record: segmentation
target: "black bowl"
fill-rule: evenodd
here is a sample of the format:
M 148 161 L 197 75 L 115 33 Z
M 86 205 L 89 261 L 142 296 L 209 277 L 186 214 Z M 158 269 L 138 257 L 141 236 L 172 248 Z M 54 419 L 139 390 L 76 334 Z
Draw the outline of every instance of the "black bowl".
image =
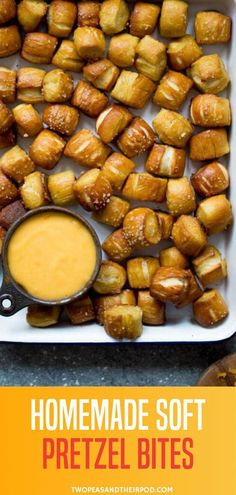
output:
M 30 211 L 14 223 L 9 230 L 4 240 L 2 252 L 3 278 L 3 283 L 0 292 L 0 315 L 5 316 L 11 316 L 23 308 L 33 304 L 42 304 L 50 306 L 57 305 L 62 305 L 70 303 L 86 294 L 93 284 L 97 276 L 102 258 L 100 241 L 93 227 L 80 215 L 68 209 L 54 206 L 46 206 Z M 92 235 L 96 248 L 96 264 L 92 275 L 86 285 L 76 293 L 69 297 L 58 300 L 45 301 L 32 296 L 28 293 L 19 285 L 15 282 L 9 270 L 7 257 L 8 245 L 13 234 L 22 223 L 31 217 L 47 212 L 60 212 L 74 217 L 86 226 Z

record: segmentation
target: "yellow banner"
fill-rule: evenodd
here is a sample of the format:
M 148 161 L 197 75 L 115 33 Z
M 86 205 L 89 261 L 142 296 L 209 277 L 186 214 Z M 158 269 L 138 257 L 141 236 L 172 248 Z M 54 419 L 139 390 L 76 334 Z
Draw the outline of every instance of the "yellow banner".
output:
M 2 388 L 0 413 L 1 427 L 1 493 L 5 495 L 55 495 L 105 493 L 173 493 L 177 495 L 231 495 L 236 492 L 236 389 L 230 388 L 101 388 L 94 387 L 62 388 Z

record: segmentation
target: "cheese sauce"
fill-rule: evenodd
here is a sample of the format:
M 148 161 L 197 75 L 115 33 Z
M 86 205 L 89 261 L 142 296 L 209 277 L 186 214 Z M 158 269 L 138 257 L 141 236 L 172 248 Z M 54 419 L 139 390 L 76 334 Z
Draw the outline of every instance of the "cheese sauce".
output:
M 73 295 L 85 287 L 94 272 L 96 261 L 96 245 L 90 232 L 84 224 L 71 215 L 58 212 L 45 212 L 34 216 L 22 223 L 13 234 L 9 242 L 7 255 L 9 270 L 16 283 L 21 286 L 30 295 L 42 300 L 49 301 L 64 299 Z

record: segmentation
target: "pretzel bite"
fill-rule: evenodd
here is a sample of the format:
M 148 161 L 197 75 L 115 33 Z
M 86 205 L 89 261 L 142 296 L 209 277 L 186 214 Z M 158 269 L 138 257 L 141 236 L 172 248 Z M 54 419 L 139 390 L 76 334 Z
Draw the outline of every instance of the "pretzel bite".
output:
M 222 296 L 217 289 L 212 289 L 207 291 L 199 298 L 193 303 L 193 313 L 196 320 L 201 326 L 210 327 L 215 324 L 219 323 L 221 321 L 226 318 L 229 312 L 227 305 Z
M 11 56 L 19 51 L 21 47 L 21 39 L 19 31 L 17 26 L 15 25 L 10 25 L 12 26 L 5 27 L 1 27 L 0 30 L 0 58 Z
M 153 92 L 155 88 L 154 84 L 150 79 L 143 75 L 134 72 L 128 71 L 123 70 L 120 75 L 111 93 L 111 97 L 115 99 L 128 106 L 139 109 L 142 109 L 145 105 Z
M 182 74 L 178 72 L 172 71 L 168 71 L 161 80 L 154 95 L 153 100 L 154 103 L 164 108 L 177 111 L 184 103 L 193 85 L 193 81 L 189 78 Z
M 158 244 L 160 242 L 162 233 L 160 224 L 156 215 L 154 211 L 148 208 L 143 207 L 139 207 L 132 210 L 127 214 L 125 218 L 123 223 L 123 227 L 124 235 L 129 245 L 134 248 L 139 248 L 146 247 L 152 245 Z
M 83 80 L 79 80 L 75 88 L 72 98 L 71 103 L 80 110 L 84 113 L 90 117 L 95 118 L 103 111 L 106 106 L 108 102 L 108 97 L 103 94 L 102 92 L 95 88 L 89 83 Z
M 100 29 L 93 27 L 86 26 L 84 27 L 78 27 L 74 32 L 74 42 L 76 50 L 80 58 L 85 59 L 92 60 L 100 58 L 104 56 L 106 42 L 105 37 L 103 33 Z
M 2 252 L 3 242 L 7 232 L 6 231 L 4 228 L 0 227 L 0 256 Z
M 151 282 L 152 278 L 156 271 L 160 266 L 158 258 L 152 257 L 139 257 L 128 260 L 127 265 L 127 271 L 128 281 L 131 288 L 136 289 L 145 289 L 150 287 Z
M 100 18 L 100 11 L 101 5 L 99 2 L 91 0 L 86 0 L 78 3 L 78 26 L 82 27 L 84 26 L 97 27 L 99 26 Z
M 75 199 L 74 192 L 75 176 L 73 170 L 68 170 L 48 176 L 48 189 L 53 203 L 58 206 L 64 206 L 69 205 L 73 203 Z
M 0 99 L 5 103 L 12 103 L 15 101 L 16 97 L 16 74 L 17 76 L 16 70 L 11 69 L 4 67 L 0 67 Z
M 130 158 L 131 158 L 144 152 L 154 144 L 154 140 L 155 136 L 153 131 L 146 121 L 140 117 L 135 117 L 128 126 L 119 137 L 117 142 L 118 146 L 123 153 Z
M 117 228 L 121 226 L 126 215 L 130 209 L 130 203 L 122 198 L 115 196 L 111 196 L 108 204 L 101 210 L 92 214 L 93 218 L 97 221 L 104 224 Z
M 0 134 L 3 134 L 8 131 L 13 124 L 15 120 L 12 112 L 0 99 Z
M 160 20 L 160 36 L 167 38 L 177 38 L 185 35 L 186 30 L 188 22 L 188 5 L 186 2 L 179 0 L 164 0 L 162 6 Z
M 103 209 L 110 201 L 112 193 L 112 189 L 109 182 L 103 175 L 99 169 L 93 169 L 88 171 L 81 174 L 77 180 L 74 185 L 74 193 L 75 197 L 82 207 L 88 211 L 97 211 Z
M 48 30 L 49 34 L 59 37 L 59 38 L 68 37 L 70 34 L 74 25 L 77 15 L 77 6 L 73 2 L 64 0 L 53 0 L 49 6 L 47 18 L 48 26 Z
M 61 44 L 52 59 L 52 64 L 64 70 L 76 72 L 81 72 L 84 62 L 79 56 L 75 48 L 74 42 L 70 40 L 63 40 Z
M 8 178 L 0 171 L 0 208 L 2 208 L 7 205 L 14 201 L 18 198 L 19 194 L 18 190 L 11 180 Z
M 25 208 L 20 200 L 17 200 L 1 209 L 0 214 L 0 226 L 5 229 L 8 230 L 14 222 L 21 218 L 26 212 Z
M 42 328 L 46 328 L 58 324 L 61 312 L 61 306 L 48 306 L 40 304 L 35 304 L 28 307 L 26 316 L 27 322 L 31 327 Z
M 190 113 L 191 119 L 193 124 L 202 127 L 211 128 L 229 126 L 231 123 L 231 114 L 230 103 L 228 99 L 224 98 L 214 95 L 207 95 L 199 95 L 193 98 L 190 109 Z
M 155 4 L 151 3 L 139 2 L 135 2 L 130 18 L 130 32 L 131 34 L 140 38 L 144 37 L 145 35 L 149 35 L 153 32 L 156 27 L 158 18 L 161 10 L 159 6 Z
M 202 56 L 202 50 L 197 44 L 195 39 L 191 35 L 187 34 L 186 35 L 176 40 L 171 41 L 169 45 L 167 50 L 168 58 L 171 68 L 175 70 L 180 71 L 184 70 L 189 67 L 197 60 Z
M 18 73 L 17 88 L 17 99 L 18 99 L 27 103 L 39 103 L 44 101 L 42 89 L 43 89 L 43 81 L 46 73 L 43 69 L 24 67 L 19 69 Z
M 181 269 L 176 267 L 159 267 L 152 278 L 150 288 L 150 292 L 153 297 L 158 300 L 162 302 L 168 302 L 172 303 L 176 305 L 181 303 L 186 297 L 188 293 L 190 285 L 190 276 L 188 270 Z
M 67 101 L 71 98 L 73 91 L 73 80 L 72 76 L 68 74 L 61 69 L 55 69 L 48 72 L 45 76 L 43 82 L 43 93 L 45 102 L 58 103 L 62 103 Z
M 229 175 L 227 169 L 222 165 L 218 162 L 213 162 L 200 168 L 196 173 L 192 175 L 191 180 L 193 186 L 195 190 L 200 196 L 205 197 L 209 197 L 224 192 L 229 186 Z
M 30 157 L 34 162 L 38 166 L 43 168 L 47 170 L 51 170 L 57 164 L 61 157 L 65 146 L 65 141 L 60 136 L 53 132 L 47 129 L 43 129 L 38 135 L 33 142 L 30 147 L 29 152 Z
M 203 249 L 207 243 L 207 238 L 206 234 L 197 218 L 187 215 L 181 215 L 174 224 L 172 231 L 172 238 L 175 245 L 185 256 L 197 256 Z
M 202 161 L 214 159 L 224 156 L 230 152 L 230 148 L 226 129 L 222 128 L 217 129 L 209 129 L 193 136 L 190 141 L 190 159 L 197 161 Z
M 215 246 L 211 245 L 207 245 L 200 255 L 192 260 L 193 265 L 195 272 L 203 287 L 205 288 L 209 286 L 214 285 L 220 282 L 227 277 L 227 263 L 225 259 L 222 259 L 222 256 L 220 252 Z
M 155 202 L 160 203 L 164 202 L 166 198 L 167 180 L 159 177 L 154 177 L 150 174 L 146 173 L 131 173 L 128 178 L 122 191 L 122 194 L 126 197 L 133 200 Z
M 168 146 L 155 143 L 149 155 L 145 165 L 146 171 L 151 173 L 151 174 L 163 177 L 178 178 L 183 176 L 185 167 L 186 155 L 186 151 L 182 149 L 179 149 Z
M 110 91 L 114 85 L 119 75 L 120 71 L 110 60 L 106 59 L 101 60 L 97 61 L 85 66 L 83 69 L 83 74 L 85 78 L 93 84 L 96 88 L 101 89 L 105 91 Z
M 131 113 L 124 107 L 117 105 L 113 104 L 106 109 L 101 113 L 97 119 L 96 124 L 96 131 L 101 138 L 104 143 L 109 143 L 115 139 L 127 126 L 131 121 L 133 117 Z
M 130 340 L 134 340 L 141 336 L 142 332 L 142 310 L 138 306 L 122 305 L 118 305 L 104 311 L 104 327 L 107 334 L 113 338 L 117 340 L 127 339 Z
M 38 134 L 42 129 L 42 120 L 37 110 L 31 104 L 27 104 L 23 103 L 23 104 L 18 105 L 12 110 L 17 125 L 17 129 L 20 135 L 24 138 L 32 137 Z
M 0 168 L 3 173 L 12 180 L 19 184 L 23 182 L 24 178 L 32 172 L 34 171 L 35 167 L 33 162 L 27 154 L 23 149 L 16 145 L 8 151 L 1 156 L 0 161 Z
M 36 64 L 50 64 L 54 53 L 56 49 L 57 45 L 57 38 L 53 36 L 46 33 L 40 32 L 34 32 L 26 34 L 24 40 L 21 53 L 21 57 L 27 61 Z
M 175 216 L 174 217 L 186 214 L 186 215 L 192 213 L 196 208 L 196 201 L 195 192 L 193 187 L 191 183 L 187 177 L 184 177 L 176 179 L 169 179 L 167 186 L 166 196 L 167 200 L 167 207 L 171 215 Z
M 42 172 L 36 171 L 25 177 L 24 182 L 20 189 L 21 197 L 26 208 L 30 210 L 35 209 L 48 204 L 49 200 L 49 196 L 47 186 L 46 177 Z
M 203 292 L 197 280 L 190 269 L 186 271 L 188 272 L 190 277 L 189 282 L 189 288 L 188 292 L 185 297 L 181 302 L 176 305 L 177 308 L 180 309 L 192 303 L 197 299 L 202 296 Z
M 159 256 L 160 262 L 160 266 L 167 267 L 174 267 L 184 269 L 188 267 L 189 266 L 189 262 L 187 257 L 181 253 L 181 251 L 174 246 L 167 248 L 160 251 Z
M 120 32 L 124 30 L 126 26 L 127 22 L 129 18 L 129 9 L 127 3 L 123 0 L 104 0 L 101 5 L 100 14 L 100 25 L 104 33 L 108 35 L 112 35 Z
M 225 43 L 229 42 L 231 35 L 231 18 L 219 12 L 213 11 L 205 11 L 203 12 L 197 12 L 195 19 L 195 30 L 196 40 L 198 44 L 202 44 L 211 45 L 217 43 Z
M 92 301 L 90 297 L 90 296 L 87 295 L 83 297 L 66 305 L 65 308 L 66 315 L 67 315 L 70 321 L 73 325 L 78 325 L 89 321 L 93 321 L 95 318 L 95 314 Z
M 114 261 L 120 262 L 123 261 L 131 256 L 133 252 L 133 247 L 129 244 L 124 235 L 124 232 L 122 228 L 119 229 L 113 232 L 106 238 L 102 245 L 103 250 L 108 256 L 110 258 Z
M 100 295 L 100 296 L 96 295 L 94 299 L 94 305 L 95 309 L 96 317 L 99 323 L 103 325 L 104 321 L 104 314 L 106 310 L 115 306 L 120 305 L 129 305 L 134 306 L 136 305 L 136 301 L 134 293 L 132 290 L 127 289 L 122 291 L 121 290 L 120 294 L 110 295 L 103 295 L 105 296 Z
M 0 5 L 0 24 L 4 24 L 8 22 L 13 19 L 16 15 L 16 11 L 17 9 L 15 0 L 1 0 Z
M 137 56 L 135 63 L 136 68 L 138 72 L 148 77 L 155 82 L 160 80 L 165 70 L 167 64 L 167 60 L 166 49 L 165 45 L 157 40 L 146 34 L 138 44 L 136 48 L 136 52 Z
M 111 149 L 106 145 L 89 130 L 87 129 L 82 129 L 72 136 L 67 143 L 64 152 L 65 156 L 73 159 L 79 164 L 90 168 L 101 167 L 105 162 L 107 158 L 111 151 Z
M 14 146 L 16 143 L 16 134 L 15 129 L 11 128 L 8 132 L 1 135 L 0 133 L 0 150 L 6 148 Z
M 19 23 L 26 33 L 29 32 L 35 31 L 46 14 L 47 13 L 48 5 L 44 0 L 23 0 L 19 2 L 17 10 L 17 15 Z
M 68 105 L 58 104 L 53 104 L 46 107 L 43 112 L 43 122 L 52 130 L 59 133 L 64 135 L 69 136 L 75 131 L 78 125 L 79 119 L 79 114 L 78 110 Z
M 172 229 L 174 221 L 174 217 L 168 213 L 159 210 L 155 212 L 159 222 L 161 229 L 161 238 L 162 240 L 166 240 L 170 239 Z
M 111 184 L 114 191 L 121 191 L 123 185 L 129 175 L 135 167 L 135 163 L 120 153 L 113 152 L 107 159 L 102 167 L 102 172 Z
M 229 76 L 225 68 L 224 64 L 222 60 L 218 54 L 212 54 L 210 55 L 206 55 L 201 57 L 196 61 L 192 65 L 187 72 L 189 77 L 193 79 L 195 85 L 202 93 L 217 94 L 224 90 L 228 85 L 230 81 Z
M 123 288 L 126 282 L 127 277 L 126 270 L 119 264 L 112 261 L 102 261 L 98 275 L 93 285 L 93 289 L 100 294 L 119 294 Z
M 185 148 L 186 145 L 192 134 L 193 129 L 189 121 L 179 113 L 164 109 L 161 109 L 160 111 L 153 120 L 153 126 L 160 140 L 164 143 L 168 145 L 175 146 L 179 148 Z
M 232 208 L 231 204 L 224 194 L 205 199 L 201 201 L 198 207 L 196 214 L 198 219 L 202 224 L 206 230 L 209 236 L 215 234 L 222 232 L 228 228 L 232 223 Z
M 116 66 L 124 68 L 130 67 L 134 65 L 135 58 L 136 52 L 136 48 L 139 42 L 139 38 L 127 33 L 122 34 L 111 37 L 108 52 L 108 57 Z
M 138 290 L 138 298 L 137 305 L 141 308 L 142 312 L 142 323 L 149 325 L 160 325 L 165 324 L 165 306 L 163 302 L 159 301 L 152 296 L 148 290 Z

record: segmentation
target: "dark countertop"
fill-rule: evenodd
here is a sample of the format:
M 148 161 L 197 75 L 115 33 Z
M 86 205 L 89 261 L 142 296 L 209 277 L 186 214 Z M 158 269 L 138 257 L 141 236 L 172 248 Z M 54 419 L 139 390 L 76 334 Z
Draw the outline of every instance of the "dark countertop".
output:
M 201 373 L 212 363 L 228 354 L 236 351 L 236 336 L 230 339 L 222 342 L 210 344 L 128 344 L 94 345 L 56 345 L 0 344 L 0 386 L 107 386 L 190 386 L 196 383 Z

